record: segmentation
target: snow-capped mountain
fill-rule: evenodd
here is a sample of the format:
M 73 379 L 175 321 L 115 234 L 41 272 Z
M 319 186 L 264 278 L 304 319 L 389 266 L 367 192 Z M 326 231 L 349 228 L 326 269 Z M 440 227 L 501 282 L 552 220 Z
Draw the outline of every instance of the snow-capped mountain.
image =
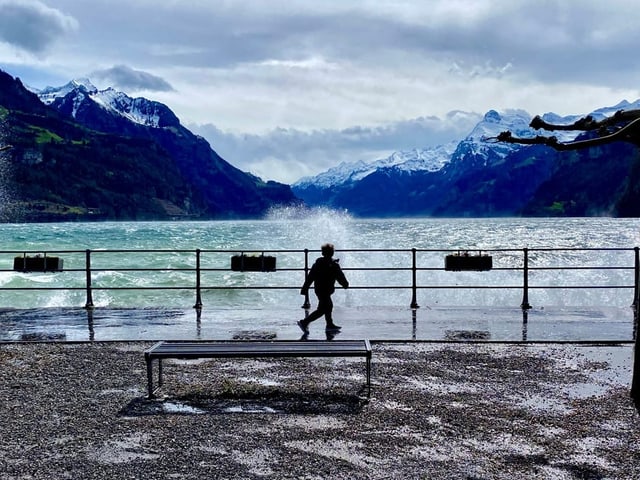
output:
M 490 110 L 485 114 L 483 118 L 473 129 L 468 136 L 463 139 L 458 145 L 452 156 L 459 157 L 466 154 L 479 155 L 484 156 L 488 158 L 492 157 L 503 158 L 521 148 L 520 145 L 491 141 L 505 130 L 509 130 L 517 136 L 530 136 L 532 131 L 529 125 L 532 116 L 523 110 L 509 110 L 502 112 L 498 112 L 494 110 Z
M 303 179 L 292 185 L 293 192 L 310 205 L 323 205 L 348 210 L 357 215 L 374 216 L 420 215 L 447 216 L 469 215 L 474 216 L 512 215 L 521 212 L 555 213 L 557 209 L 579 215 L 592 210 L 602 212 L 615 210 L 615 199 L 626 183 L 625 176 L 633 157 L 627 150 L 614 146 L 608 150 L 606 159 L 596 159 L 588 154 L 563 155 L 543 145 L 523 145 L 495 141 L 500 132 L 509 131 L 516 137 L 555 136 L 562 142 L 573 140 L 583 131 L 561 131 L 547 132 L 530 128 L 532 115 L 522 110 L 490 110 L 463 140 L 444 146 L 396 153 L 385 159 L 368 163 L 362 161 L 340 166 L 310 178 Z M 590 115 L 599 120 L 621 110 L 640 109 L 640 100 L 633 103 L 624 101 L 614 106 L 597 109 Z M 562 116 L 547 112 L 541 117 L 550 124 L 569 124 L 586 115 Z M 611 172 L 605 182 L 595 173 L 599 170 Z M 565 201 L 554 195 L 557 189 L 569 198 Z M 583 158 L 583 163 L 575 163 L 576 156 Z
M 235 167 L 218 155 L 204 138 L 194 134 L 181 124 L 176 115 L 164 104 L 143 98 L 133 98 L 112 88 L 98 90 L 88 79 L 77 79 L 59 87 L 48 87 L 39 92 L 34 92 L 40 100 L 39 104 L 57 111 L 64 117 L 71 117 L 86 129 L 87 138 L 99 131 L 98 139 L 108 139 L 108 146 L 118 151 L 103 159 L 97 154 L 90 160 L 105 164 L 117 157 L 122 163 L 96 172 L 96 176 L 109 174 L 119 179 L 116 173 L 144 166 L 165 181 L 183 182 L 175 190 L 170 200 L 160 197 L 168 188 L 161 182 L 137 182 L 131 198 L 147 195 L 146 204 L 160 205 L 160 211 L 181 212 L 178 214 L 208 218 L 259 216 L 274 205 L 289 204 L 297 201 L 289 186 L 275 182 L 266 182 Z M 121 178 L 140 178 L 131 174 L 122 173 Z M 152 164 L 161 156 L 164 164 Z M 123 162 L 120 155 L 127 159 Z M 134 206 L 129 211 L 135 212 Z
M 493 151 L 502 157 L 520 148 L 520 145 L 501 143 L 488 143 L 486 139 L 497 136 L 501 131 L 510 130 L 518 136 L 531 135 L 532 129 L 528 126 L 532 116 L 522 110 L 510 110 L 501 114 L 491 109 L 464 140 L 422 149 L 418 148 L 412 150 L 395 152 L 387 158 L 369 162 L 359 161 L 351 163 L 343 163 L 313 177 L 304 177 L 293 184 L 294 189 L 300 190 L 313 186 L 317 188 L 328 188 L 334 186 L 357 182 L 376 172 L 392 168 L 399 172 L 434 172 L 443 168 L 462 147 L 475 154 L 480 154 L 484 152 Z
M 140 125 L 157 128 L 179 124 L 178 119 L 166 105 L 140 97 L 133 98 L 110 87 L 100 91 L 86 78 L 74 80 L 60 87 L 47 87 L 40 91 L 34 91 L 45 104 L 55 106 L 76 118 L 80 109 L 85 105 L 87 100 L 110 112 L 121 116 L 130 121 Z M 59 108 L 59 104 L 64 104 L 64 108 Z
M 387 158 L 369 162 L 360 161 L 352 163 L 343 163 L 314 177 L 305 177 L 296 182 L 294 186 L 302 188 L 309 185 L 314 185 L 318 187 L 329 187 L 333 185 L 359 181 L 376 171 L 392 167 L 404 171 L 436 171 L 441 169 L 454 152 L 458 142 L 453 142 L 431 148 L 395 152 Z
M 614 106 L 598 108 L 589 114 L 597 120 L 601 120 L 612 115 L 621 110 L 633 110 L 640 109 L 640 99 L 631 102 L 624 100 Z M 585 115 L 572 115 L 574 116 L 560 117 L 562 123 L 572 123 Z M 544 120 L 549 121 L 546 116 L 547 115 L 554 115 L 552 114 L 545 114 L 543 117 Z
M 494 137 L 506 129 L 509 129 L 517 135 L 528 134 L 531 130 L 529 123 L 532 117 L 529 113 L 523 110 L 507 110 L 503 112 L 499 112 L 495 110 L 489 110 L 484 116 L 482 120 L 476 125 L 465 139 L 481 142 L 487 138 Z
M 533 137 L 537 135 L 549 135 L 549 132 L 532 129 L 529 125 L 533 117 L 529 112 L 519 109 L 501 111 L 491 110 L 486 113 L 483 118 L 464 139 L 433 147 L 396 152 L 386 158 L 371 162 L 359 161 L 348 163 L 344 162 L 337 166 L 312 177 L 304 177 L 291 185 L 299 192 L 308 187 L 324 188 L 358 182 L 372 174 L 393 167 L 396 171 L 411 172 L 431 172 L 440 170 L 453 159 L 463 157 L 470 154 L 487 158 L 503 158 L 523 148 L 522 145 L 491 141 L 502 132 L 508 130 L 516 137 Z M 588 114 L 599 120 L 608 117 L 620 110 L 640 109 L 640 99 L 632 103 L 624 100 L 614 106 L 600 108 Z M 544 121 L 555 124 L 570 124 L 586 115 L 575 115 L 561 116 L 551 112 L 541 115 Z M 552 133 L 561 142 L 573 141 L 582 131 L 556 131 Z
M 34 93 L 36 93 L 42 102 L 50 106 L 57 98 L 61 98 L 65 96 L 69 93 L 82 88 L 87 94 L 94 94 L 99 90 L 86 78 L 79 78 L 71 81 L 65 85 L 60 87 L 45 87 L 43 90 L 31 89 Z

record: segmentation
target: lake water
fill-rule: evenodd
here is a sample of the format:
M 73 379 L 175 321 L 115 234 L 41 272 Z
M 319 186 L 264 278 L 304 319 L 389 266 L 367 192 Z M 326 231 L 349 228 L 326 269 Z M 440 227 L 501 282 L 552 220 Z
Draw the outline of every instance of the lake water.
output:
M 560 339 L 627 340 L 633 339 L 634 247 L 640 246 L 640 219 L 583 218 L 557 219 L 356 219 L 341 211 L 281 209 L 258 221 L 65 223 L 61 224 L 2 224 L 0 237 L 0 341 L 45 337 L 72 340 L 229 338 L 265 334 L 294 339 L 300 334 L 294 322 L 305 315 L 298 289 L 304 278 L 304 249 L 311 250 L 309 261 L 313 261 L 322 242 L 332 242 L 353 288 L 335 292 L 336 321 L 345 327 L 341 338 L 363 337 L 386 339 L 432 339 L 477 337 L 498 340 L 539 340 Z M 452 272 L 442 269 L 446 251 L 491 251 L 494 269 L 486 272 Z M 64 270 L 57 273 L 24 273 L 12 271 L 13 258 L 25 252 L 44 252 L 64 258 Z M 232 254 L 277 251 L 276 272 L 233 272 L 229 266 Z M 523 248 L 529 248 L 530 311 L 522 312 Z M 195 249 L 201 249 L 202 312 L 195 311 Z M 91 250 L 93 312 L 83 309 L 86 302 L 85 249 Z M 411 249 L 417 249 L 417 308 L 412 309 Z M 312 337 L 324 336 L 321 320 L 312 325 Z M 606 288 L 573 288 L 569 286 L 593 284 Z M 513 286 L 507 289 L 489 288 L 495 286 Z M 126 269 L 149 268 L 143 272 Z

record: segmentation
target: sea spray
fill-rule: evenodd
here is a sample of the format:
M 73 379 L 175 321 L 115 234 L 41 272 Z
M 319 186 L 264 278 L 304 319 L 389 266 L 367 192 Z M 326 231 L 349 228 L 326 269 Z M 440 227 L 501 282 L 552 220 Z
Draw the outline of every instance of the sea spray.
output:
M 308 208 L 296 206 L 298 207 L 283 207 L 270 209 L 265 219 L 278 225 L 282 228 L 282 238 L 286 238 L 291 244 L 288 248 L 318 250 L 323 243 L 333 243 L 337 250 L 349 248 L 353 245 L 354 235 L 350 228 L 354 220 L 345 210 L 334 210 L 327 208 Z

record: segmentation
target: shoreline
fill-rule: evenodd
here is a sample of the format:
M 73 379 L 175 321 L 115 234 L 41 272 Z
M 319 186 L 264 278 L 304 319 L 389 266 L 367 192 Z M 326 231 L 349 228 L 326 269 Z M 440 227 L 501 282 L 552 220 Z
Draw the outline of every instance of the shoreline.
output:
M 146 400 L 146 371 L 142 352 L 154 342 L 111 341 L 87 343 L 0 343 L 0 396 L 5 407 L 0 414 L 0 461 L 7 479 L 83 478 L 271 478 L 313 479 L 328 478 L 382 479 L 393 478 L 497 478 L 600 478 L 631 479 L 640 477 L 640 416 L 629 395 L 633 345 L 412 342 L 373 342 L 372 389 L 370 400 L 361 395 L 365 370 L 362 359 L 280 359 L 189 361 L 166 361 L 165 382 L 160 400 Z

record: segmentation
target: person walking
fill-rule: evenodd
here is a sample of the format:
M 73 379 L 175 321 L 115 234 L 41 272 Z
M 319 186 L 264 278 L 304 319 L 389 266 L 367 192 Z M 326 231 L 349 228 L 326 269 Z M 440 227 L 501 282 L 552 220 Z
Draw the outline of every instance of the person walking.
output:
M 304 319 L 296 322 L 305 335 L 309 333 L 309 324 L 324 315 L 326 322 L 326 332 L 331 333 L 337 332 L 342 328 L 333 322 L 332 314 L 333 308 L 332 295 L 335 291 L 335 284 L 336 280 L 343 288 L 348 288 L 349 284 L 339 264 L 339 259 L 333 259 L 334 249 L 334 245 L 330 243 L 325 243 L 321 248 L 322 257 L 319 257 L 314 263 L 300 291 L 301 295 L 307 295 L 311 284 L 314 284 L 314 291 L 318 299 L 318 304 L 316 309 Z

